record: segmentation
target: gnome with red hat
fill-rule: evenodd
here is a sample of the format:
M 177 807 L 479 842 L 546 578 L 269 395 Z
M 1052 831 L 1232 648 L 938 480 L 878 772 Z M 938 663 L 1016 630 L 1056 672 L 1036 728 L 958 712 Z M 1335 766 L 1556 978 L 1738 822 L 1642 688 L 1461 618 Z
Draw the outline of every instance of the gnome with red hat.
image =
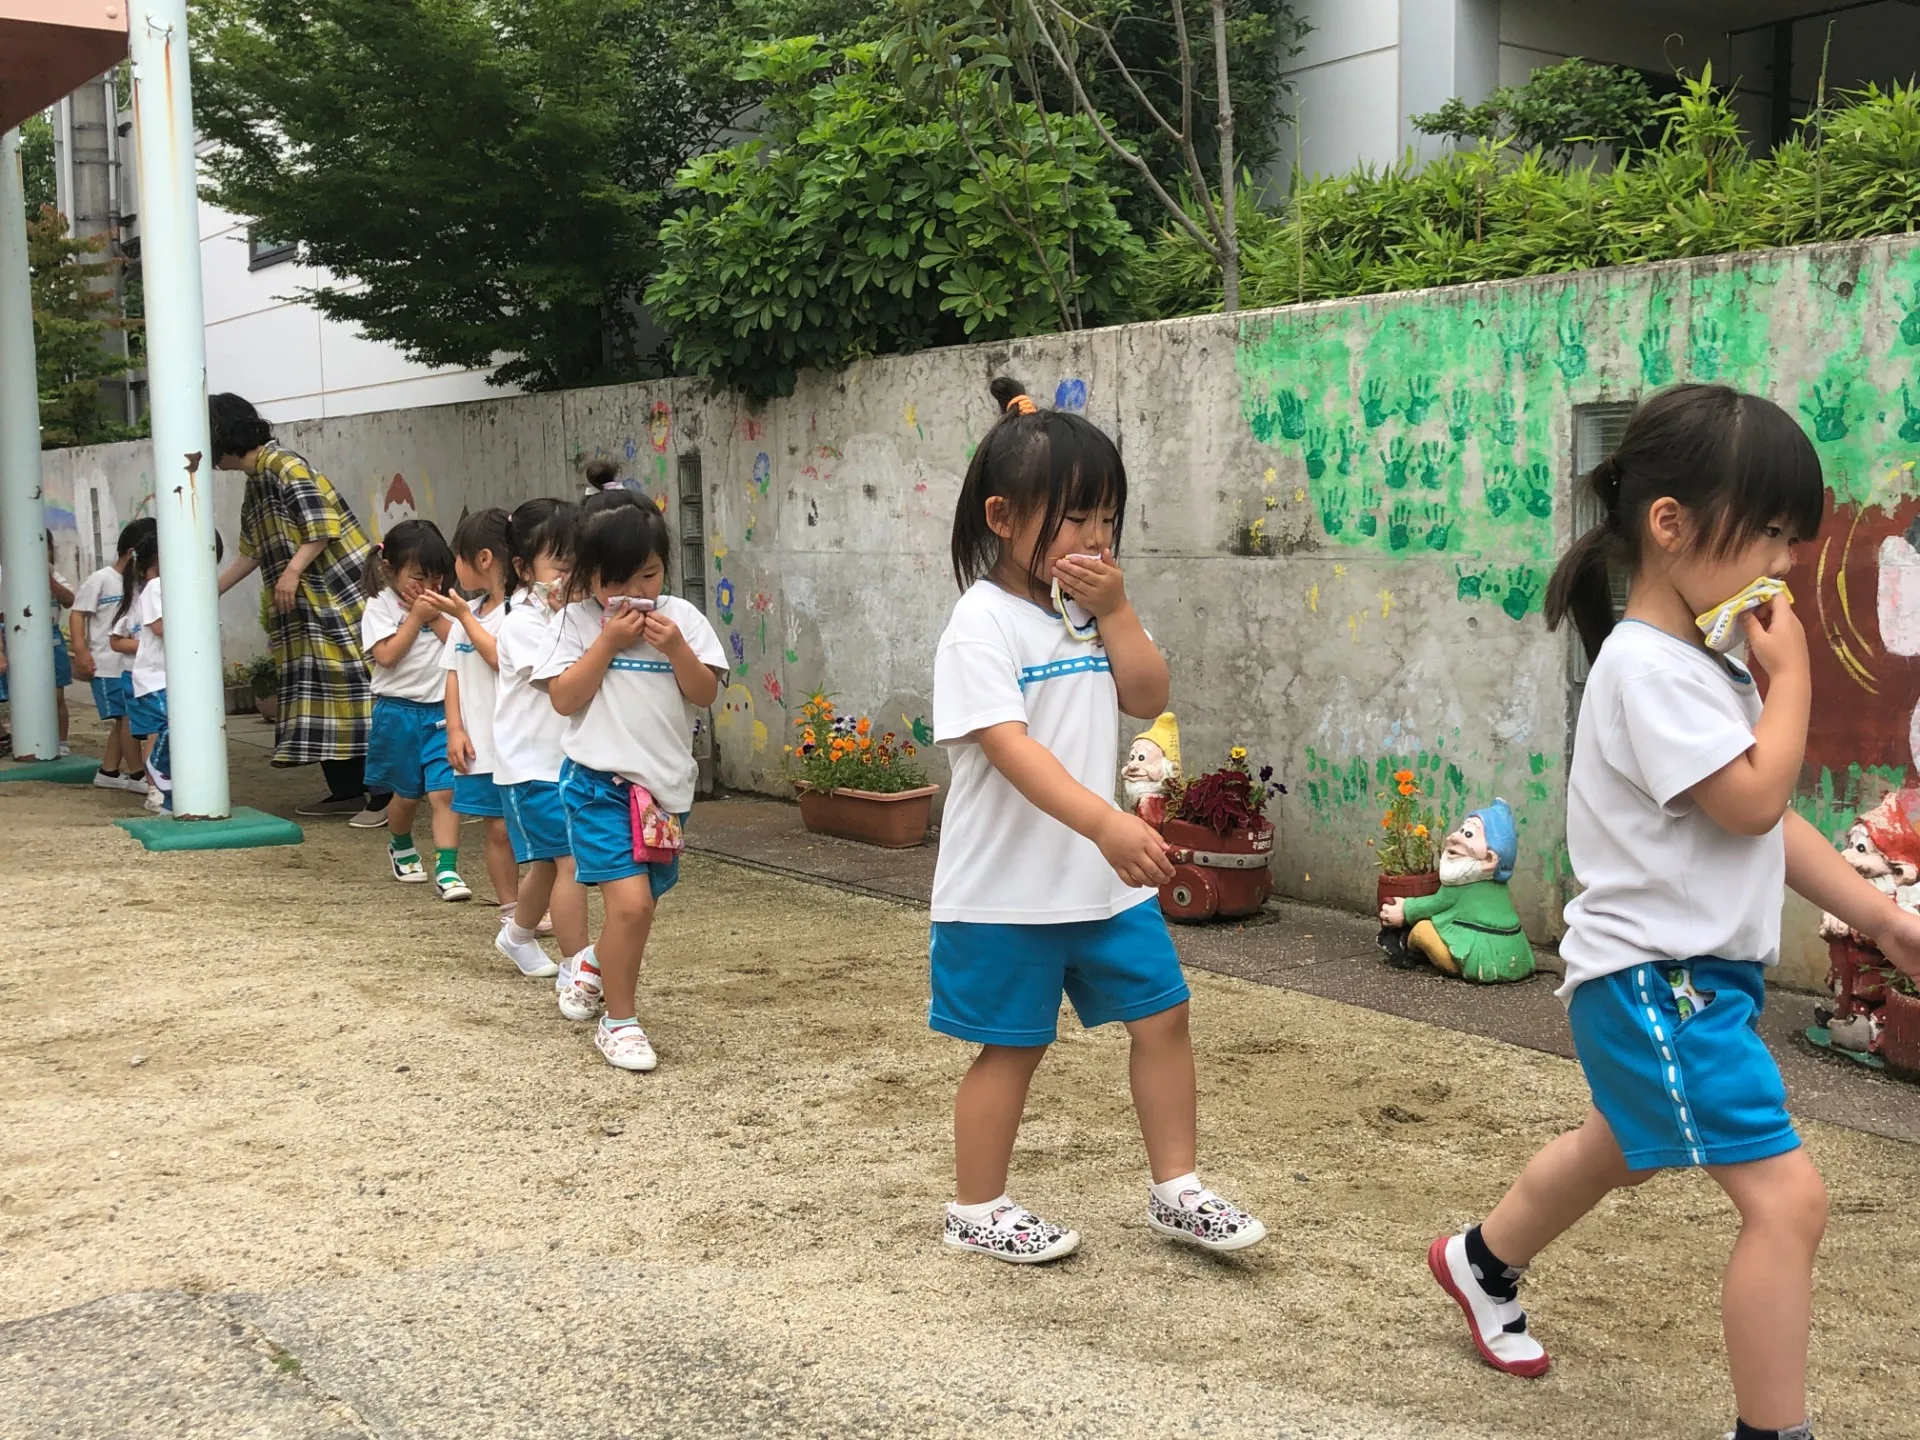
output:
M 1841 846 L 1846 859 L 1859 875 L 1904 908 L 1920 914 L 1920 788 L 1909 788 L 1889 793 L 1876 807 L 1858 816 Z M 1865 939 L 1832 914 L 1824 914 L 1821 923 L 1821 937 L 1865 943 Z

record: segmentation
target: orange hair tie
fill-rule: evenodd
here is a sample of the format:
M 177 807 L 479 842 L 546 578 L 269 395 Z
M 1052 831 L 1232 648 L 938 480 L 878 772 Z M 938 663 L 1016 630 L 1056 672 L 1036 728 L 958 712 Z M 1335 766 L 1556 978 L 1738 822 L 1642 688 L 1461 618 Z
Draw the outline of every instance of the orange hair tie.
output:
M 1026 394 L 1020 394 L 1010 399 L 1007 409 L 1012 413 L 1024 416 L 1038 413 L 1037 406 Z

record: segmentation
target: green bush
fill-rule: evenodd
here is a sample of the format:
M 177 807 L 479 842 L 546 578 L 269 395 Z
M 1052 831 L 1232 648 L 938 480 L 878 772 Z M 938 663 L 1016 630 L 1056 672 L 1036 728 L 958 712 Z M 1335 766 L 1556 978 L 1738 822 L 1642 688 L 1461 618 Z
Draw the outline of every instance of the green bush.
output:
M 1727 94 L 1713 89 L 1709 73 L 1661 105 L 1661 144 L 1629 155 L 1608 172 L 1591 165 L 1563 168 L 1546 152 L 1493 144 L 1414 166 L 1371 169 L 1301 184 L 1281 211 L 1241 214 L 1243 304 L 1251 308 L 1797 244 L 1912 232 L 1920 218 L 1920 87 L 1867 88 L 1809 119 L 1799 136 L 1762 157 L 1750 155 Z M 1142 271 L 1142 306 L 1158 316 L 1219 309 L 1218 269 L 1189 237 L 1170 231 L 1159 236 Z
M 998 130 L 962 129 L 952 114 L 911 104 L 874 46 L 854 45 L 836 55 L 812 37 L 773 43 L 750 52 L 739 77 L 766 86 L 762 137 L 699 158 L 682 170 L 677 184 L 688 202 L 660 231 L 661 262 L 645 298 L 669 332 L 676 366 L 761 396 L 789 393 L 801 368 L 837 369 L 863 356 L 1052 331 L 1071 325 L 1122 319 L 1145 247 L 1117 213 L 1097 137 L 1087 123 L 1014 104 Z

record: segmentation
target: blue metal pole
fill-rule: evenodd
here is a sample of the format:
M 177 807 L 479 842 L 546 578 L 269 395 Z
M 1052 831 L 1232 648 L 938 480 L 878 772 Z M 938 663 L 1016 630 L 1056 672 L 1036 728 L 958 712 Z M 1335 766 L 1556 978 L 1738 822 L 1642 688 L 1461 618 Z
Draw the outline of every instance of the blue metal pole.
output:
M 168 718 L 175 815 L 184 818 L 225 818 L 231 813 L 214 532 L 214 482 L 208 435 L 204 322 L 186 0 L 134 0 L 129 16 L 129 47 L 140 181 L 143 278 L 166 653 Z
M 59 757 L 53 654 L 52 604 L 49 581 L 40 453 L 40 425 L 20 137 L 17 128 L 0 136 L 0 572 L 0 610 L 4 611 L 14 755 L 47 761 Z

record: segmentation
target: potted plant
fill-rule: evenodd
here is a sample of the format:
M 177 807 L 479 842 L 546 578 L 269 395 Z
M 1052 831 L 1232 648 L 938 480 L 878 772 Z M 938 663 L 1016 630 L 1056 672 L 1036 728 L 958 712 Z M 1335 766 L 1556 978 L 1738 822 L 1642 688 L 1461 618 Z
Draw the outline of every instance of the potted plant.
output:
M 259 714 L 269 723 L 277 723 L 279 679 L 279 673 L 276 661 L 271 655 L 262 655 L 253 660 L 246 671 Z
M 1878 1042 L 1878 1054 L 1890 1071 L 1908 1080 L 1920 1080 L 1920 996 L 1916 996 L 1914 981 L 1903 973 L 1894 971 L 1888 980 L 1884 1007 L 1880 1012 L 1883 1026 Z
M 910 739 L 902 743 L 892 731 L 876 735 L 870 717 L 838 714 L 832 698 L 817 692 L 806 701 L 794 723 L 800 732 L 797 743 L 784 747 L 790 762 L 801 770 L 795 781 L 804 826 L 811 832 L 891 848 L 910 848 L 923 842 L 929 825 L 932 799 L 938 790 L 915 760 L 916 748 Z
M 1165 823 L 1160 827 L 1175 866 L 1175 877 L 1160 889 L 1161 905 L 1170 920 L 1194 922 L 1215 918 L 1237 918 L 1256 913 L 1273 892 L 1270 870 L 1275 827 L 1263 815 L 1270 798 L 1287 793 L 1268 766 L 1253 774 L 1245 747 L 1233 746 L 1226 765 L 1188 781 L 1174 781 L 1168 788 Z
M 255 698 L 252 690 L 248 666 L 240 662 L 234 662 L 227 667 L 225 690 L 225 712 L 230 715 L 250 713 L 255 709 Z
M 1437 816 L 1431 807 L 1424 804 L 1414 771 L 1402 768 L 1393 773 L 1393 790 L 1379 792 L 1386 805 L 1381 821 L 1383 835 L 1366 843 L 1375 850 L 1380 872 L 1376 889 L 1376 909 L 1391 900 L 1436 894 L 1440 884 L 1436 864 Z

